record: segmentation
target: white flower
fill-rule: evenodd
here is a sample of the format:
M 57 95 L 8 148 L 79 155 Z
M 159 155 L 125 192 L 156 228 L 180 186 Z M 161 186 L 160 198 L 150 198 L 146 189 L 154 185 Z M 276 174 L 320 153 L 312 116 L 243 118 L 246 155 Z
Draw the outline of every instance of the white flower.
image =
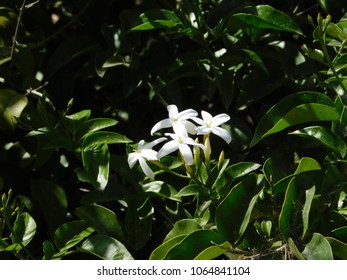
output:
M 175 105 L 168 105 L 167 108 L 169 114 L 169 118 L 167 118 L 155 124 L 151 131 L 151 135 L 152 135 L 157 131 L 163 128 L 167 128 L 172 127 L 175 133 L 180 135 L 185 133 L 187 132 L 191 134 L 196 134 L 197 130 L 197 127 L 191 122 L 187 120 L 193 118 L 191 117 L 195 117 L 199 114 L 194 110 L 192 109 L 188 109 L 181 112 L 178 112 L 177 106 Z
M 199 125 L 197 134 L 200 135 L 206 135 L 212 133 L 220 137 L 228 143 L 232 142 L 231 141 L 231 136 L 228 132 L 228 131 L 218 126 L 228 121 L 231 118 L 226 114 L 221 114 L 217 115 L 214 117 L 209 113 L 205 111 L 201 111 L 202 119 L 196 118 L 197 117 L 192 117 L 193 120 Z
M 133 168 L 136 162 L 138 161 L 140 165 L 141 168 L 146 176 L 152 179 L 154 179 L 154 174 L 153 172 L 148 165 L 146 161 L 149 160 L 158 160 L 158 155 L 157 151 L 152 150 L 153 147 L 163 141 L 167 140 L 167 138 L 163 137 L 146 144 L 144 144 L 144 140 L 141 140 L 138 144 L 138 146 L 136 150 L 128 155 L 128 163 L 130 168 Z
M 185 161 L 188 165 L 192 165 L 194 160 L 192 152 L 189 146 L 189 145 L 194 146 L 201 147 L 199 148 L 205 149 L 204 145 L 196 143 L 192 138 L 189 138 L 187 134 L 180 134 L 182 135 L 176 134 L 167 133 L 164 135 L 167 135 L 174 139 L 164 144 L 162 148 L 158 151 L 158 157 L 159 159 L 177 150 L 179 150 Z

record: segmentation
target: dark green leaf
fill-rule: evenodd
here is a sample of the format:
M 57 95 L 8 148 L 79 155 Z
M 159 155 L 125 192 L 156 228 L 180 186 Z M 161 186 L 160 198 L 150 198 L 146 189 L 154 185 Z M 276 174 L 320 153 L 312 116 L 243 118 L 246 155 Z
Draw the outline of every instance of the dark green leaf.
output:
M 84 205 L 76 208 L 76 214 L 79 218 L 87 221 L 89 225 L 95 229 L 98 233 L 107 235 L 112 236 L 123 242 L 125 241 L 125 238 L 122 226 L 120 221 L 114 212 L 109 209 L 99 205 Z
M 94 229 L 90 227 L 88 223 L 85 221 L 73 221 L 61 225 L 56 231 L 54 235 L 54 240 L 57 247 L 61 252 L 67 251 L 69 249 L 75 246 L 87 237 L 94 232 Z
M 143 185 L 142 187 L 144 191 L 145 192 L 149 194 L 154 194 L 154 195 L 180 202 L 182 200 L 177 195 L 177 191 L 171 186 L 162 181 L 154 181 Z
M 164 242 L 176 237 L 176 236 L 187 235 L 197 230 L 198 230 L 202 229 L 200 225 L 194 220 L 190 219 L 184 219 L 176 222 L 173 228 L 166 236 L 164 240 Z
M 302 254 L 306 259 L 311 260 L 333 260 L 333 254 L 332 249 L 328 241 L 324 236 L 319 233 L 314 233 L 310 242 L 306 245 L 304 250 Z
M 86 252 L 90 253 L 104 260 L 133 260 L 133 258 L 127 249 L 122 243 L 115 239 L 109 236 L 103 235 L 97 235 L 89 238 L 81 244 L 81 249 Z
M 342 260 L 347 260 L 347 244 L 341 241 L 331 237 L 326 237 L 325 239 L 328 241 L 332 249 L 333 253 L 333 255 L 341 259 Z
M 54 247 L 54 246 L 51 241 L 47 240 L 46 239 L 43 243 L 43 260 L 50 260 L 52 259 L 54 255 L 58 253 Z
M 52 181 L 48 180 L 31 180 L 30 185 L 31 191 L 39 206 L 44 216 L 50 232 L 52 236 L 56 229 L 65 222 L 67 210 L 67 198 L 65 193 L 63 189 L 58 185 Z
M 259 5 L 255 7 L 251 7 L 245 11 L 249 13 L 242 13 L 236 14 L 233 16 L 249 25 L 258 28 L 262 28 L 276 30 L 285 31 L 295 33 L 302 35 L 303 34 L 300 28 L 292 18 L 283 12 L 279 10 L 277 10 L 272 7 L 268 5 Z
M 129 202 L 128 207 L 125 218 L 125 225 L 128 237 L 128 241 L 132 246 L 133 248 L 137 250 L 141 248 L 145 245 L 151 234 L 153 221 L 154 209 L 150 200 L 146 199 L 147 200 L 136 202 Z
M 107 144 L 103 144 L 96 146 L 92 146 L 94 147 L 87 150 L 82 149 L 82 158 L 84 170 L 87 177 L 89 181 L 95 189 L 100 190 L 104 190 L 108 182 L 109 170 L 109 165 L 110 155 L 109 150 Z
M 211 246 L 202 251 L 201 253 L 194 258 L 194 260 L 212 260 L 226 253 L 227 252 L 229 247 L 231 248 L 231 245 L 227 242 L 223 243 L 225 244 L 215 245 Z
M 173 11 L 166 10 L 162 9 L 157 9 L 159 10 L 150 10 L 140 15 L 138 20 L 134 25 L 131 30 L 134 31 L 138 31 L 167 28 L 171 28 L 179 26 L 183 26 L 181 21 L 176 15 Z
M 341 137 L 327 128 L 320 126 L 310 126 L 312 127 L 308 127 L 289 133 L 291 134 L 307 138 L 318 142 L 324 146 L 338 154 L 343 158 L 345 157 L 347 149 L 347 146 Z
M 258 184 L 258 176 L 254 174 L 250 174 L 238 184 L 232 188 L 227 196 L 219 205 L 216 211 L 216 223 L 218 231 L 223 238 L 229 242 L 236 243 L 241 237 L 247 228 L 252 210 L 259 195 L 262 188 Z
M 83 142 L 82 145 L 83 146 L 83 150 L 88 150 L 92 149 L 96 146 L 104 144 L 113 144 L 128 143 L 132 142 L 132 141 L 123 135 L 114 132 L 104 131 L 97 131 L 92 133 L 85 137 Z
M 178 235 L 166 241 L 155 249 L 151 254 L 149 258 L 149 260 L 161 260 L 165 259 L 166 256 L 169 251 L 183 240 L 186 236 L 186 234 L 182 234 L 184 235 Z
M 324 94 L 315 92 L 302 92 L 290 95 L 284 98 L 270 109 L 263 117 L 258 124 L 251 144 L 253 146 L 266 137 L 273 134 L 295 125 L 310 122 L 339 120 L 340 116 L 336 109 L 334 108 L 334 104 L 332 100 Z
M 13 243 L 18 243 L 20 242 L 25 246 L 32 240 L 36 232 L 37 227 L 36 224 L 35 220 L 29 214 L 25 212 L 24 212 L 19 215 L 14 223 L 13 228 L 13 233 L 11 237 Z
M 183 259 L 189 260 L 193 259 L 197 256 L 203 251 L 207 248 L 214 244 L 219 244 L 223 243 L 223 239 L 216 233 L 210 230 L 197 230 L 188 235 L 178 244 L 171 249 L 167 254 L 165 258 L 167 260 L 185 260 Z

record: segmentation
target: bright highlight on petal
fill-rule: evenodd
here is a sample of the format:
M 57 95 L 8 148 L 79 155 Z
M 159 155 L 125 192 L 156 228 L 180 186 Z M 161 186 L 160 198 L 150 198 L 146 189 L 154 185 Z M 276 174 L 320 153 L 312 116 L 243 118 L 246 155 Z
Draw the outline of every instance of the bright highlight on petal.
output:
M 200 135 L 206 135 L 211 133 L 216 135 L 220 137 L 226 142 L 229 144 L 231 141 L 231 136 L 228 131 L 223 128 L 219 127 L 221 125 L 228 121 L 230 119 L 229 115 L 225 114 L 225 113 L 217 115 L 214 117 L 209 113 L 205 111 L 201 112 L 202 119 L 200 119 L 195 117 L 191 118 L 199 125 L 197 134 Z
M 157 139 L 149 143 L 145 144 L 144 140 L 141 140 L 138 144 L 138 146 L 136 150 L 128 155 L 128 164 L 130 168 L 133 168 L 137 161 L 139 162 L 141 168 L 146 176 L 152 179 L 154 179 L 154 174 L 153 172 L 148 165 L 146 161 L 149 160 L 158 160 L 157 152 L 151 149 L 154 147 L 154 146 L 166 140 L 166 136 L 161 138 Z
M 169 116 L 169 118 L 167 118 L 155 124 L 151 130 L 151 135 L 152 135 L 159 130 L 165 128 L 173 127 L 174 132 L 178 134 L 183 134 L 181 133 L 187 132 L 193 134 L 197 132 L 196 126 L 192 123 L 187 120 L 197 116 L 198 114 L 195 110 L 191 109 L 188 109 L 181 112 L 179 112 L 177 106 L 175 105 L 168 105 L 167 108 Z

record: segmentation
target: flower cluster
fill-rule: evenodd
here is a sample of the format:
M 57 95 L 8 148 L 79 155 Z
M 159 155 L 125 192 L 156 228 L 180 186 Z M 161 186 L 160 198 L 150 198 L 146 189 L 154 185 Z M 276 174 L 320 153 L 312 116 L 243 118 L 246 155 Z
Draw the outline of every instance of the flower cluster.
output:
M 141 140 L 138 144 L 136 149 L 128 155 L 128 164 L 132 169 L 138 160 L 141 168 L 146 176 L 154 180 L 154 174 L 148 165 L 147 160 L 158 164 L 161 158 L 178 150 L 186 165 L 192 165 L 194 161 L 194 157 L 191 147 L 195 151 L 202 149 L 206 154 L 210 148 L 209 141 L 209 137 L 211 133 L 221 137 L 225 142 L 230 143 L 231 141 L 231 137 L 227 130 L 219 126 L 226 122 L 231 118 L 226 114 L 220 114 L 214 117 L 209 113 L 205 111 L 201 112 L 201 119 L 197 117 L 198 113 L 194 109 L 189 109 L 179 112 L 176 105 L 169 105 L 167 108 L 169 117 L 155 124 L 151 131 L 151 135 L 160 130 L 166 128 L 172 128 L 174 133 L 165 133 L 166 137 L 162 137 L 146 144 L 144 140 Z M 192 135 L 204 135 L 205 145 L 201 144 L 190 137 Z M 151 149 L 158 144 L 165 141 L 168 141 L 157 151 Z

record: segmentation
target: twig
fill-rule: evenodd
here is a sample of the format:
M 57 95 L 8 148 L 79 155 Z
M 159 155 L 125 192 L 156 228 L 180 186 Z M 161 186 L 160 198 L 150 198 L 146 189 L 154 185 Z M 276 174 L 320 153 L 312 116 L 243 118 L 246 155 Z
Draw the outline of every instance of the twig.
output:
M 26 0 L 23 0 L 21 7 L 19 9 L 19 13 L 17 22 L 14 35 L 13 38 L 11 50 L 10 56 L 10 60 L 12 60 L 15 50 L 17 44 L 17 40 L 19 29 L 20 24 L 24 11 L 24 10 L 28 9 L 32 7 L 36 4 L 39 3 L 39 0 L 36 1 L 32 3 L 26 5 Z

